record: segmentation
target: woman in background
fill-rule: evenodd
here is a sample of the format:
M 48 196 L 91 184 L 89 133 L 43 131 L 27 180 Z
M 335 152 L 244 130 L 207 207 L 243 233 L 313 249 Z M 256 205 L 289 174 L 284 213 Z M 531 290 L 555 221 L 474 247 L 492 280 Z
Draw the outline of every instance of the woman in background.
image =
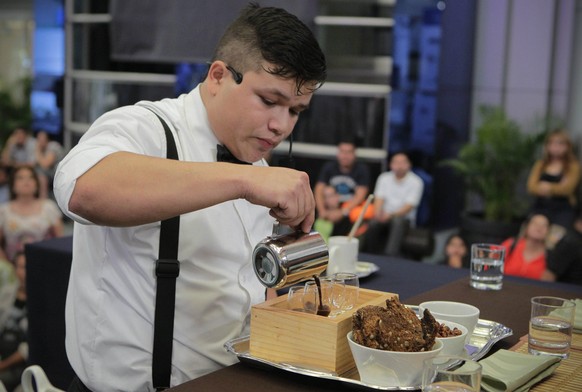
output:
M 535 197 L 531 213 L 540 213 L 547 216 L 552 224 L 560 225 L 567 229 L 571 228 L 575 217 L 576 195 L 577 186 L 580 180 L 580 166 L 573 151 L 572 142 L 565 130 L 558 129 L 549 133 L 545 140 L 542 159 L 536 161 L 529 175 L 527 186 L 528 192 Z
M 510 238 L 504 241 L 501 245 L 506 248 L 504 271 L 505 274 L 539 280 L 546 269 L 546 242 L 549 231 L 550 223 L 547 217 L 541 214 L 533 214 L 526 219 L 522 226 L 521 234 L 516 238 Z
M 451 234 L 447 239 L 445 243 L 445 249 L 444 247 L 445 256 L 443 260 L 438 264 L 444 264 L 450 267 L 455 268 L 469 267 L 469 253 L 467 245 L 464 239 L 460 235 L 456 234 Z
M 0 242 L 2 246 L 0 250 L 0 257 L 4 257 L 12 262 L 19 251 L 23 251 L 26 243 L 34 242 L 63 235 L 63 224 L 61 211 L 52 199 L 43 199 L 39 197 L 40 185 L 35 169 L 31 166 L 27 165 L 16 168 L 12 171 L 9 181 L 10 191 L 10 201 L 0 205 Z

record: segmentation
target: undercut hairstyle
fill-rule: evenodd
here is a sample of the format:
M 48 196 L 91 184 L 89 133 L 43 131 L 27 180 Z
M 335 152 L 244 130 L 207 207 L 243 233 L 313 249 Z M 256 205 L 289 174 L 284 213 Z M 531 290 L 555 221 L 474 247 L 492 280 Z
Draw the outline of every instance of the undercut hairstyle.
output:
M 212 61 L 220 60 L 226 63 L 242 74 L 248 71 L 260 71 L 261 67 L 268 73 L 287 79 L 294 79 L 297 87 L 297 93 L 300 94 L 303 87 L 313 92 L 325 82 L 327 75 L 325 57 L 312 31 L 301 21 L 295 16 L 280 8 L 270 7 L 261 7 L 256 3 L 252 3 L 243 9 L 240 15 L 227 29 L 220 40 L 215 51 Z M 265 67 L 264 62 L 271 63 Z

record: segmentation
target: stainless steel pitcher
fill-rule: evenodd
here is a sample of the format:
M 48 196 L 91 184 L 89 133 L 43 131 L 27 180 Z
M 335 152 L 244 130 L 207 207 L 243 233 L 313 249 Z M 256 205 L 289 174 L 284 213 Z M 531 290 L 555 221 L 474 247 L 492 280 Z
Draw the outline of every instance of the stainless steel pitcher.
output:
M 254 270 L 259 279 L 264 286 L 277 289 L 290 286 L 308 279 L 315 275 L 319 275 L 326 269 L 329 258 L 327 244 L 321 235 L 315 231 L 308 233 L 294 230 L 288 226 L 282 225 L 277 222 L 273 227 L 273 233 L 255 246 L 252 257 Z

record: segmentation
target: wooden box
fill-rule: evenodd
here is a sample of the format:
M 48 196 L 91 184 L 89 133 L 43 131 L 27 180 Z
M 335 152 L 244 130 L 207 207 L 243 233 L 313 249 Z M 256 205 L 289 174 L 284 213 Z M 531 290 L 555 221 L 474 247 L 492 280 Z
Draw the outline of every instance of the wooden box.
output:
M 286 294 L 251 307 L 250 355 L 274 362 L 294 364 L 299 366 L 325 370 L 335 372 L 340 375 L 355 367 L 352 355 L 345 335 L 352 329 L 352 313 L 360 307 L 368 305 L 377 305 L 385 307 L 385 300 L 398 295 L 384 292 L 364 289 L 360 288 L 358 304 L 352 311 L 344 313 L 332 318 L 294 311 L 287 309 Z

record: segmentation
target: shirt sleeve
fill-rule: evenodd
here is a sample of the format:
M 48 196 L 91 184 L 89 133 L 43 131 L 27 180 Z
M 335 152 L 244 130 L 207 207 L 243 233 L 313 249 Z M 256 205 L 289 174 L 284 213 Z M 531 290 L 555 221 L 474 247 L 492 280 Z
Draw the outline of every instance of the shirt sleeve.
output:
M 152 112 L 142 107 L 136 106 L 127 106 L 107 113 L 100 117 L 83 136 L 79 142 L 63 159 L 59 164 L 56 171 L 54 183 L 54 193 L 59 207 L 66 215 L 77 222 L 85 224 L 92 224 L 91 222 L 71 212 L 68 207 L 77 179 L 106 156 L 116 152 L 123 151 L 152 156 L 165 157 L 166 151 L 165 134 L 161 124 Z
M 424 186 L 424 184 L 420 178 L 416 177 L 415 176 L 414 186 L 412 186 L 409 193 L 407 194 L 406 199 L 406 204 L 408 204 L 414 207 L 417 207 L 420 203 L 420 201 L 422 197 Z
M 326 162 L 322 167 L 319 174 L 317 181 L 323 183 L 328 184 L 330 178 L 330 174 L 332 167 L 333 162 Z

